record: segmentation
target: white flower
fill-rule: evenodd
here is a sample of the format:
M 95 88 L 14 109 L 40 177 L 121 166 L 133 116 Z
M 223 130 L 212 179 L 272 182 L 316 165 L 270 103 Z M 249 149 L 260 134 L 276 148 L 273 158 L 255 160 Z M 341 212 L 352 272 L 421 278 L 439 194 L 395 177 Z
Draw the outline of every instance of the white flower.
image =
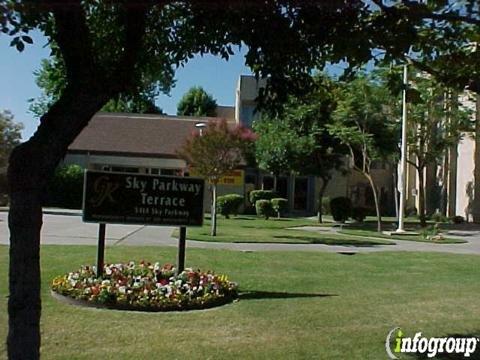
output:
M 103 280 L 101 284 L 104 285 L 110 285 L 110 280 Z
M 126 287 L 124 286 L 120 286 L 118 289 L 119 292 L 123 294 L 127 293 L 126 292 Z
M 107 275 L 111 275 L 112 273 L 111 267 L 110 269 L 108 266 L 105 270 L 105 274 Z

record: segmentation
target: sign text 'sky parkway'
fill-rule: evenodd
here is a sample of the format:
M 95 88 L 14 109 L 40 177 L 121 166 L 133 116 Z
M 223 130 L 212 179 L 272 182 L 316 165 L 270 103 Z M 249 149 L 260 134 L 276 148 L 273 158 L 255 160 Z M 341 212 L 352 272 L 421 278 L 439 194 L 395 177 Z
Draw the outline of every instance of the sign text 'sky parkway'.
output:
M 85 174 L 83 209 L 83 220 L 87 222 L 160 225 L 193 226 L 201 226 L 203 222 L 204 179 L 195 178 L 163 176 L 159 176 L 92 171 L 88 170 Z

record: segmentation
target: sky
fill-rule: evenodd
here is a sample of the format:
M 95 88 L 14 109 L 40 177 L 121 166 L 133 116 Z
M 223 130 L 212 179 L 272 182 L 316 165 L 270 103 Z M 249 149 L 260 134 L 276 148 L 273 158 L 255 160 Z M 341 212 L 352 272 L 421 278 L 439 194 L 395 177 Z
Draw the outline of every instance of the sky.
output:
M 22 133 L 23 140 L 27 140 L 34 133 L 39 121 L 28 111 L 29 105 L 28 100 L 40 96 L 41 90 L 36 86 L 33 72 L 39 69 L 41 60 L 49 57 L 49 50 L 46 39 L 41 32 L 36 31 L 29 34 L 35 40 L 33 45 L 27 45 L 24 51 L 20 53 L 14 48 L 9 46 L 11 38 L 3 34 L 0 35 L 0 111 L 9 110 L 13 113 L 15 121 L 25 124 Z M 239 76 L 243 74 L 251 74 L 250 69 L 244 65 L 244 54 L 240 53 L 231 57 L 228 62 L 220 58 L 208 55 L 203 57 L 198 56 L 188 62 L 185 67 L 176 70 L 176 83 L 169 96 L 161 94 L 157 100 L 157 105 L 166 113 L 172 115 L 176 114 L 176 106 L 183 94 L 192 86 L 201 86 L 214 97 L 219 105 L 234 105 L 236 84 Z

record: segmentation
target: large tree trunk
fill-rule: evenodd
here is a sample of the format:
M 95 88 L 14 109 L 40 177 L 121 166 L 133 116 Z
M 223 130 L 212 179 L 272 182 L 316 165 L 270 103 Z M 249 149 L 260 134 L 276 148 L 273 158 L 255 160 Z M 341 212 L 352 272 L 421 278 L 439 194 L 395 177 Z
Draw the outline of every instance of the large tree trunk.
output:
M 68 146 L 88 123 L 90 119 L 103 105 L 107 101 L 109 96 L 105 94 L 96 94 L 86 86 L 85 90 L 88 94 L 67 89 L 59 100 L 41 120 L 41 124 L 35 134 L 30 140 L 14 149 L 10 157 L 8 172 L 8 178 L 10 201 L 9 220 L 10 239 L 9 288 L 10 294 L 8 302 L 9 320 L 9 331 L 7 340 L 8 359 L 38 359 L 40 346 L 40 316 L 41 310 L 40 285 L 40 232 L 42 224 L 42 194 L 47 181 L 53 174 L 58 163 L 65 154 Z
M 425 202 L 425 196 L 424 173 L 424 168 L 423 167 L 417 169 L 418 173 L 419 189 L 419 197 L 418 214 L 421 226 L 424 227 L 426 226 Z
M 215 183 L 213 184 L 212 185 L 212 197 L 211 216 L 211 236 L 216 236 L 217 220 L 216 202 L 217 198 L 216 189 L 217 191 L 217 184 Z
M 380 202 L 378 194 L 377 188 L 371 175 L 367 174 L 365 174 L 370 184 L 373 193 L 376 211 L 377 217 L 377 231 L 380 232 L 382 231 L 382 222 L 381 215 Z
M 318 223 L 322 223 L 323 222 L 322 213 L 322 202 L 324 194 L 325 191 L 328 184 L 329 180 L 322 178 L 322 184 L 319 191 L 318 206 L 318 214 L 317 212 L 318 219 Z
M 41 194 L 36 190 L 14 193 L 10 197 L 9 225 L 10 233 L 10 255 L 9 278 L 10 295 L 8 301 L 9 323 L 9 329 L 7 341 L 9 359 L 39 359 L 40 335 L 39 326 L 41 310 L 40 287 L 40 260 L 39 256 L 40 238 L 40 231 L 42 224 Z

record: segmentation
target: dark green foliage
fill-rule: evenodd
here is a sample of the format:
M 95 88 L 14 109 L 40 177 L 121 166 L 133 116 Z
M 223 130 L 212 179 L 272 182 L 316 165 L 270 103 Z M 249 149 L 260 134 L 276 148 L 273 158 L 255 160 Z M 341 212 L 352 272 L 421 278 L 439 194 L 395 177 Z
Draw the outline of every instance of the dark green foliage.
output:
M 241 206 L 244 202 L 244 198 L 240 195 L 236 194 L 226 194 L 228 195 L 219 196 L 217 199 L 217 209 L 221 215 L 228 219 L 230 215 L 237 215 L 239 211 Z
M 273 210 L 277 213 L 277 215 L 279 218 L 287 212 L 288 208 L 288 200 L 284 198 L 272 198 L 271 201 L 272 206 Z
M 274 191 L 270 190 L 254 190 L 250 192 L 249 196 L 249 200 L 251 204 L 255 204 L 259 200 L 270 200 L 276 197 L 277 197 L 277 195 Z
M 351 217 L 358 222 L 363 222 L 367 215 L 369 211 L 370 210 L 364 207 L 353 207 L 351 213 Z
M 201 87 L 191 87 L 183 96 L 179 102 L 177 108 L 177 115 L 198 116 L 216 116 L 216 112 L 217 104 L 214 98 L 209 94 Z
M 322 214 L 329 215 L 331 214 L 330 203 L 331 200 L 330 197 L 323 197 L 322 199 L 321 206 Z
M 45 206 L 50 206 L 67 208 L 80 209 L 82 205 L 84 171 L 80 166 L 76 165 L 70 165 L 66 166 L 60 167 L 55 171 L 54 177 L 48 182 L 46 196 L 44 203 Z
M 455 224 L 461 224 L 465 222 L 465 220 L 463 216 L 454 216 L 450 218 L 450 221 Z
M 351 205 L 351 201 L 349 198 L 343 197 L 336 197 L 331 200 L 330 203 L 331 212 L 334 220 L 338 222 L 345 222 L 350 216 L 352 207 Z
M 268 220 L 271 215 L 272 217 L 273 213 L 273 209 L 272 204 L 270 200 L 257 200 L 255 203 L 256 212 L 258 216 L 263 216 L 264 218 Z

